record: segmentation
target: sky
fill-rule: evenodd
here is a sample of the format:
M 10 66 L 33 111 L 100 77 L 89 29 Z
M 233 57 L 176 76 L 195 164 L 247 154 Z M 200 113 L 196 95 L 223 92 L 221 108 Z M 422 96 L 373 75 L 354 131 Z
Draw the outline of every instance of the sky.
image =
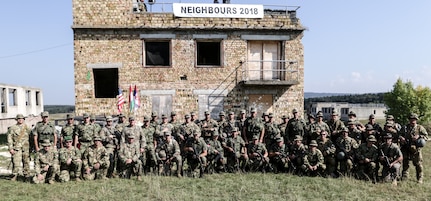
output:
M 302 40 L 304 46 L 305 92 L 334 93 L 374 93 L 390 91 L 398 78 L 407 81 L 412 81 L 414 85 L 431 86 L 431 13 L 431 1 L 425 0 L 410 1 L 392 0 L 363 0 L 359 1 L 331 0 L 320 1 L 316 0 L 231 0 L 231 3 L 250 4 L 278 5 L 301 6 L 296 12 L 303 26 L 307 28 Z M 44 93 L 44 105 L 74 105 L 74 73 L 72 15 L 72 0 L 44 0 L 42 1 L 0 1 L 0 83 L 41 88 Z M 212 3 L 214 0 L 156 0 L 156 2 L 179 2 L 186 3 L 193 2 Z

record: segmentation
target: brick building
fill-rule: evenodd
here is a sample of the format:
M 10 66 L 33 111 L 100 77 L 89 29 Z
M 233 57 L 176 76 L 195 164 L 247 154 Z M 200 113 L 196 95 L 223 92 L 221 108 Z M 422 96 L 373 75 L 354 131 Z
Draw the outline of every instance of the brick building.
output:
M 271 9 L 263 5 L 223 4 L 162 4 L 162 9 L 156 8 L 157 4 L 145 5 L 132 0 L 106 0 L 102 1 L 84 0 L 73 0 L 74 61 L 75 83 L 75 105 L 77 114 L 88 112 L 98 114 L 117 114 L 116 101 L 119 87 L 127 101 L 130 85 L 137 86 L 141 106 L 133 113 L 138 117 L 156 111 L 160 115 L 175 111 L 181 116 L 192 111 L 197 112 L 201 118 L 204 111 L 209 109 L 214 117 L 221 111 L 236 111 L 256 107 L 259 113 L 272 112 L 278 117 L 289 113 L 294 108 L 303 109 L 304 91 L 304 61 L 302 40 L 304 28 L 296 16 L 297 8 L 285 6 Z M 123 114 L 130 114 L 127 102 Z

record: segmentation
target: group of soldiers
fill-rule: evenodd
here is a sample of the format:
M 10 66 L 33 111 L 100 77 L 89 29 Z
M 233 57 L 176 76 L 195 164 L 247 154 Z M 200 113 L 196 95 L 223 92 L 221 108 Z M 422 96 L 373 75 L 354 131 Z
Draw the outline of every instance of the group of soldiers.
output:
M 251 108 L 248 112 L 242 109 L 237 115 L 232 111 L 219 113 L 219 119 L 212 119 L 210 111 L 205 111 L 203 120 L 199 120 L 194 112 L 184 115 L 184 122 L 179 122 L 175 111 L 168 115 L 162 113 L 160 122 L 158 114 L 154 112 L 149 116 L 144 116 L 142 124 L 137 122 L 134 116 L 125 117 L 122 113 L 118 117 L 118 123 L 114 124 L 112 116 L 106 116 L 106 123 L 103 127 L 93 121 L 96 119 L 85 112 L 82 123 L 76 124 L 73 115 L 67 115 L 67 123 L 61 128 L 61 133 L 57 133 L 54 124 L 48 120 L 49 116 L 48 112 L 43 112 L 41 121 L 31 128 L 25 124 L 23 115 L 16 115 L 17 123 L 8 129 L 8 144 L 12 159 L 13 168 L 11 180 L 16 180 L 19 175 L 30 179 L 35 183 L 52 183 L 56 181 L 106 179 L 114 177 L 130 178 L 135 175 L 139 181 L 144 174 L 201 176 L 205 173 L 224 172 L 251 172 L 258 171 L 279 173 L 283 172 L 300 175 L 331 177 L 351 176 L 375 182 L 379 180 L 395 183 L 402 178 L 408 178 L 409 160 L 416 168 L 416 176 L 419 183 L 423 183 L 423 170 L 421 149 L 425 144 L 428 135 L 423 126 L 417 124 L 418 117 L 415 113 L 410 115 L 410 123 L 404 126 L 397 124 L 392 115 L 388 115 L 384 128 L 375 122 L 374 114 L 369 116 L 369 121 L 365 126 L 357 120 L 354 112 L 349 112 L 349 120 L 345 123 L 339 119 L 339 115 L 333 111 L 330 121 L 324 121 L 322 112 L 308 115 L 308 123 L 303 119 L 295 108 L 290 119 L 286 114 L 281 117 L 281 123 L 276 123 L 273 113 L 263 113 L 262 117 L 258 117 L 256 108 Z M 35 175 L 30 175 L 30 157 L 29 150 L 30 144 L 34 144 L 35 152 Z

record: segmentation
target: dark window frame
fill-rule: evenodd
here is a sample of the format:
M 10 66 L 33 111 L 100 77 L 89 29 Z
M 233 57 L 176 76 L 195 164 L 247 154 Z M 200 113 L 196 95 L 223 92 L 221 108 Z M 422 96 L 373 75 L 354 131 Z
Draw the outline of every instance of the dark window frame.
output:
M 91 70 L 93 70 L 94 82 L 94 97 L 97 98 L 114 98 L 118 95 L 119 77 L 119 69 L 117 68 L 95 68 Z
M 143 45 L 143 66 L 146 68 L 171 68 L 172 66 L 172 42 L 171 40 L 155 39 L 144 39 L 142 43 Z M 167 57 L 168 64 L 149 64 L 147 56 L 149 55 L 146 50 L 151 48 L 146 45 L 154 45 L 157 43 L 167 43 L 168 47 L 167 48 Z M 153 48 L 155 47 L 150 47 Z M 165 57 L 164 60 L 166 59 Z
M 223 40 L 206 39 L 196 39 L 195 42 L 195 67 L 198 68 L 222 68 L 224 65 L 224 49 Z M 218 45 L 218 59 L 218 63 L 213 62 L 203 63 L 199 50 L 201 49 L 200 45 L 208 45 L 201 48 L 208 50 L 208 46 L 214 45 L 216 42 Z

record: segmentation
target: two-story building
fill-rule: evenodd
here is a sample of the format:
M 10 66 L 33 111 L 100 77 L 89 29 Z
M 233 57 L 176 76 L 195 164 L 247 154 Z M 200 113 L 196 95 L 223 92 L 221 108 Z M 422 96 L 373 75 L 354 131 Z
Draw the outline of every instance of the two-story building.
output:
M 126 100 L 123 113 L 127 115 L 133 114 L 140 118 L 145 114 L 156 112 L 160 115 L 174 111 L 181 116 L 192 111 L 197 112 L 202 117 L 204 111 L 209 110 L 214 117 L 221 111 L 233 111 L 237 112 L 241 109 L 257 108 L 259 113 L 272 112 L 278 117 L 289 113 L 295 108 L 302 110 L 304 99 L 304 52 L 301 40 L 305 29 L 295 14 L 299 7 L 282 6 L 278 7 L 268 7 L 263 5 L 195 3 L 144 4 L 140 1 L 128 0 L 107 0 L 103 1 L 83 0 L 73 0 L 74 63 L 75 81 L 75 98 L 76 113 L 117 114 L 117 95 L 120 87 Z M 127 100 L 130 92 L 129 87 L 136 86 L 141 106 L 135 110 L 129 111 Z

